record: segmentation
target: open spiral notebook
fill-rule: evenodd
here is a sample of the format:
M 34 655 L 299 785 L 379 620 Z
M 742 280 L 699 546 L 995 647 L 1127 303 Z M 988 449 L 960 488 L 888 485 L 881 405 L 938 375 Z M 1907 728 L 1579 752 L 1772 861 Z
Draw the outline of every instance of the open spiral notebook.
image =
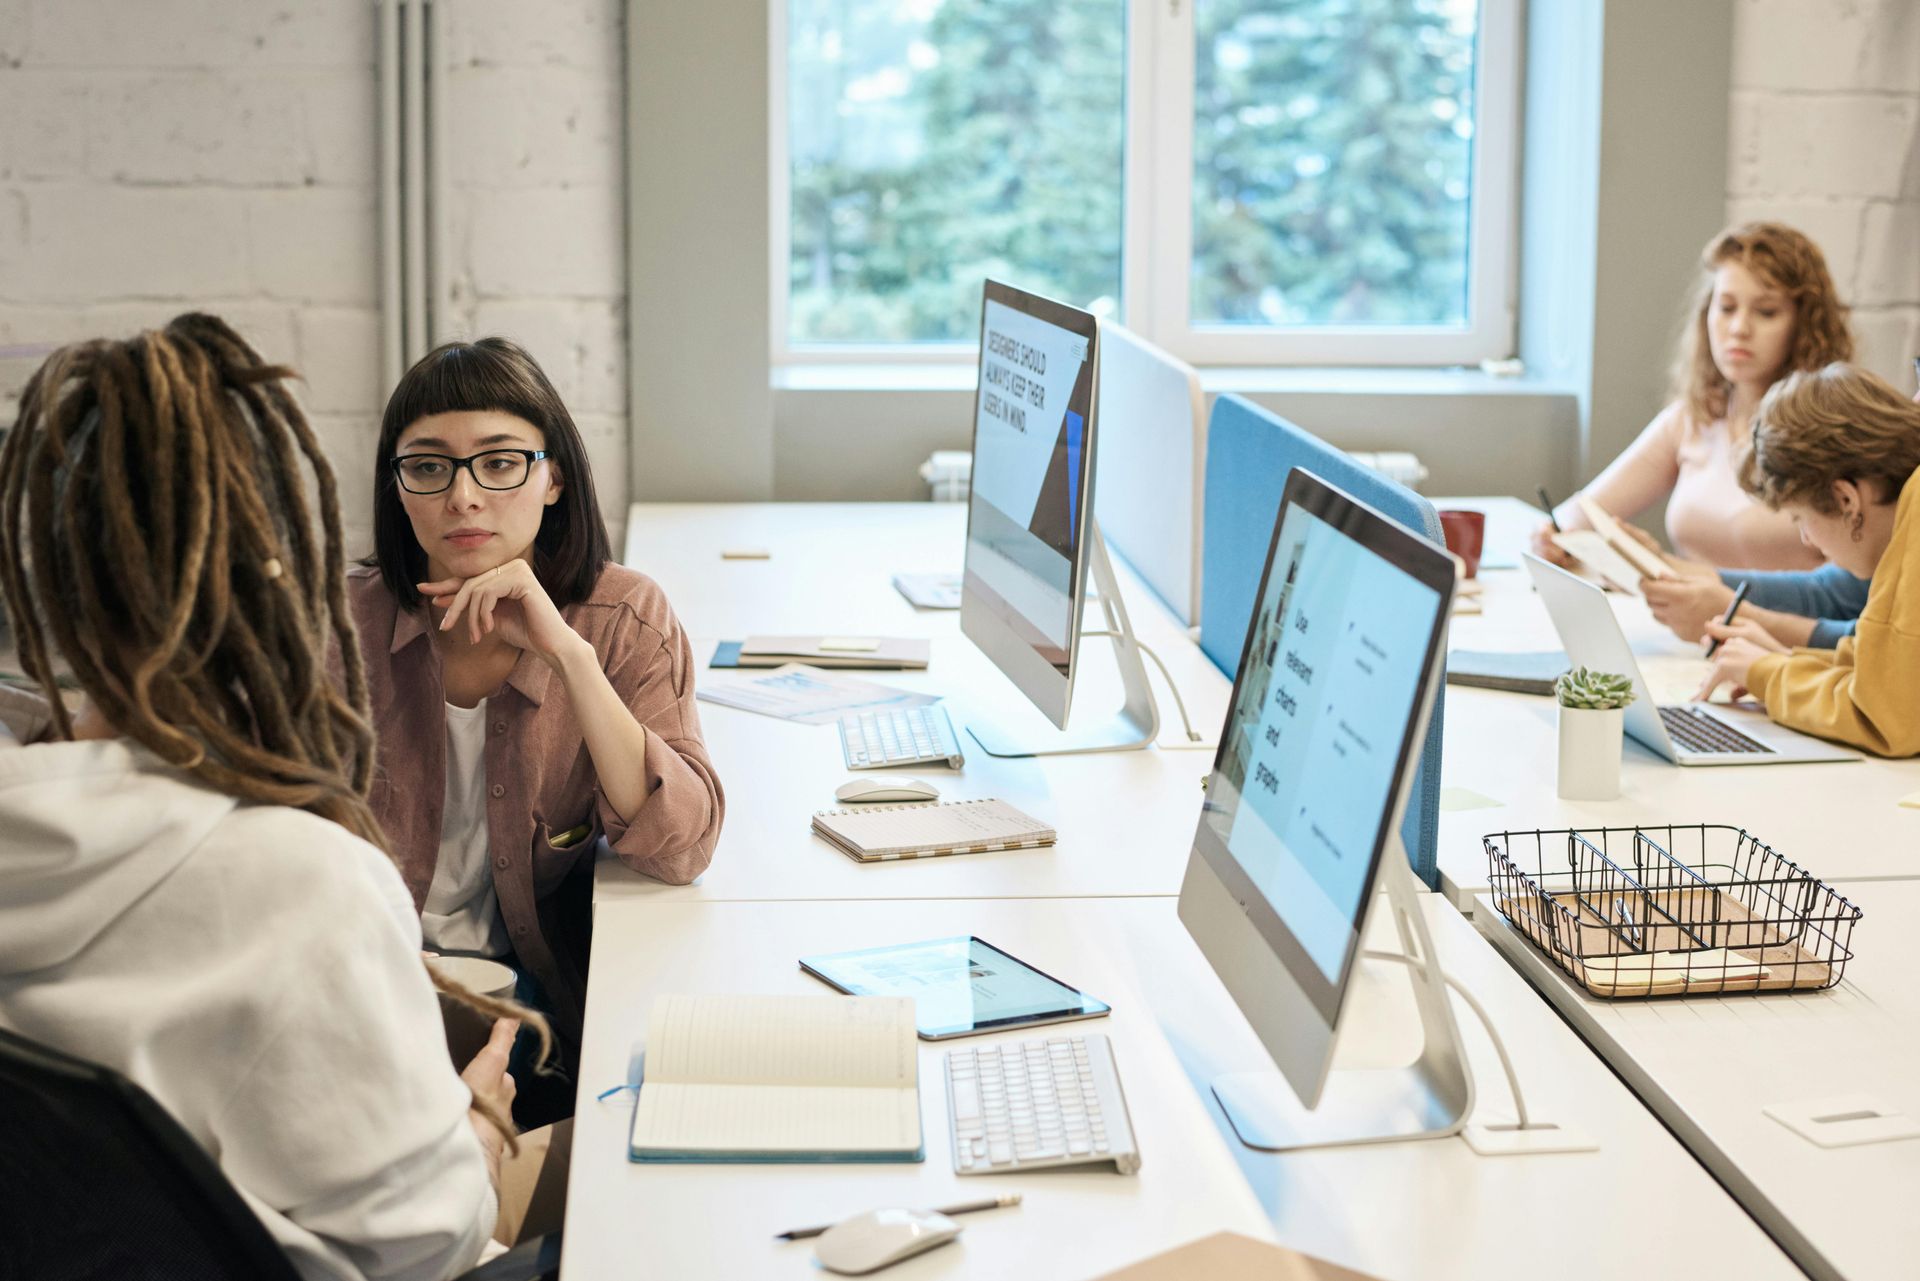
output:
M 858 810 L 831 810 L 814 813 L 812 829 L 856 860 L 863 862 L 1034 847 L 1054 844 L 1058 836 L 1054 830 L 1002 800 L 986 799 L 866 807 Z

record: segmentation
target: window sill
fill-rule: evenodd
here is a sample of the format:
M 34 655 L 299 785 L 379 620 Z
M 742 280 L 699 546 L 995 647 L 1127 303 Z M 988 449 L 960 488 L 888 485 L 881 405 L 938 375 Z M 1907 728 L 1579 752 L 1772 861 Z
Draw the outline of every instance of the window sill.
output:
M 1438 396 L 1459 395 L 1561 395 L 1572 390 L 1556 382 L 1529 376 L 1499 378 L 1471 368 L 1346 367 L 1211 367 L 1198 370 L 1206 394 L 1348 394 Z M 780 365 L 772 368 L 770 383 L 775 392 L 826 393 L 973 392 L 977 380 L 974 364 L 928 363 L 855 364 L 827 363 Z

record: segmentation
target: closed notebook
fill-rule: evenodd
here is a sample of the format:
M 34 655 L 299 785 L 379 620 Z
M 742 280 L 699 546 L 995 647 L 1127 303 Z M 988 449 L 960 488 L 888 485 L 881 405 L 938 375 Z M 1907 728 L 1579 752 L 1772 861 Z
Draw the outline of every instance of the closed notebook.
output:
M 997 798 L 949 802 L 870 806 L 857 809 L 822 811 L 813 815 L 813 830 L 860 862 L 980 852 L 1051 845 L 1057 838 L 1056 831 Z
M 793 662 L 802 662 L 821 667 L 866 668 L 890 670 L 923 669 L 929 665 L 930 643 L 926 638 L 899 638 L 860 636 L 751 636 L 739 644 L 736 662 L 741 667 L 780 666 Z
M 913 999 L 904 997 L 674 995 L 657 998 L 649 1015 L 643 1080 L 632 1120 L 630 1158 L 644 1162 L 904 1162 L 924 1160 L 918 1089 L 918 1055 Z
M 1515 652 L 1449 650 L 1446 661 L 1445 679 L 1450 684 L 1540 695 L 1552 695 L 1557 677 L 1570 670 L 1571 662 L 1562 650 Z

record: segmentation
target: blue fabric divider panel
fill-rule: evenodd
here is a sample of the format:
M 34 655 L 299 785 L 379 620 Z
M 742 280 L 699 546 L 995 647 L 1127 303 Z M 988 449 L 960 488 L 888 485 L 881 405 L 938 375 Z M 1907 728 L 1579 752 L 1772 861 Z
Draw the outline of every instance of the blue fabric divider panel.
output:
M 1235 677 L 1288 473 L 1302 467 L 1438 545 L 1444 545 L 1436 510 L 1422 497 L 1354 461 L 1350 456 L 1277 415 L 1233 394 L 1217 398 L 1209 420 L 1204 500 L 1200 645 L 1207 657 L 1227 676 Z M 1433 708 L 1401 832 L 1414 870 L 1429 887 L 1437 887 L 1437 849 L 1442 748 L 1444 683 L 1434 693 Z

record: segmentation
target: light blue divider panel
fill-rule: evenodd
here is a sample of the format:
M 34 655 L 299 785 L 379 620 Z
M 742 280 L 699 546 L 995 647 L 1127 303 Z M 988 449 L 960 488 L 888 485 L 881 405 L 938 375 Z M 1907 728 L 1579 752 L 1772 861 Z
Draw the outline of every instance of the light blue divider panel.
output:
M 1216 400 L 1209 422 L 1205 485 L 1200 643 L 1203 651 L 1229 678 L 1235 675 L 1244 645 L 1260 576 L 1288 474 L 1295 467 L 1304 468 L 1440 546 L 1441 528 L 1433 505 L 1410 490 L 1358 464 L 1346 454 L 1269 411 L 1231 394 Z M 1411 865 L 1424 882 L 1437 888 L 1437 847 L 1444 684 L 1435 691 L 1432 714 L 1402 830 Z

